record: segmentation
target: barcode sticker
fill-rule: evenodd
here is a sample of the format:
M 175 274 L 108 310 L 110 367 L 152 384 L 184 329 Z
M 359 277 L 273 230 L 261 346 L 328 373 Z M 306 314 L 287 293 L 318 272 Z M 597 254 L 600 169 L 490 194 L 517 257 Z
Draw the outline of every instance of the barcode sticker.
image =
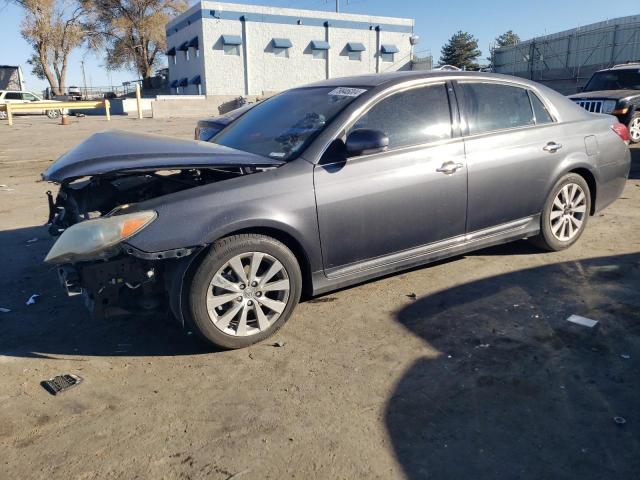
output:
M 367 91 L 366 89 L 354 88 L 342 87 L 338 87 L 327 94 L 333 96 L 341 96 L 356 97 Z

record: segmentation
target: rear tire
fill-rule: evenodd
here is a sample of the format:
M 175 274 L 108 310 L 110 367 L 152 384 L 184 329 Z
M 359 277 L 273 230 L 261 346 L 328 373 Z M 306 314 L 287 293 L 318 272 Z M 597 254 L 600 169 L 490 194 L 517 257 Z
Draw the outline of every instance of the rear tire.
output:
M 640 143 L 640 112 L 633 113 L 633 115 L 628 125 L 629 134 L 631 143 Z
M 588 185 L 583 177 L 573 172 L 562 177 L 553 188 L 546 201 L 541 217 L 541 229 L 539 235 L 530 239 L 533 244 L 545 250 L 556 251 L 567 249 L 577 241 L 585 230 L 591 207 L 591 197 Z
M 7 115 L 6 111 L 2 110 L 1 112 L 0 110 L 0 120 L 4 120 L 7 119 Z
M 58 110 L 47 110 L 45 113 L 49 119 L 55 119 L 59 117 L 60 115 L 60 111 Z
M 244 348 L 268 338 L 280 329 L 289 318 L 299 300 L 302 287 L 302 276 L 296 257 L 284 244 L 268 236 L 255 234 L 242 234 L 223 238 L 215 243 L 196 270 L 188 292 L 189 305 L 193 327 L 199 335 L 212 344 L 227 349 Z

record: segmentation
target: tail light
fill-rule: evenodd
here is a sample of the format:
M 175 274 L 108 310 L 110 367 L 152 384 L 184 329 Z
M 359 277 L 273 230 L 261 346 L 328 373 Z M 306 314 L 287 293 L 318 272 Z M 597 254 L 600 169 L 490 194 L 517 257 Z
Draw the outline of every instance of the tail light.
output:
M 611 127 L 614 132 L 626 143 L 629 144 L 630 140 L 630 137 L 629 132 L 627 128 L 624 124 L 620 123 L 616 123 L 611 126 Z

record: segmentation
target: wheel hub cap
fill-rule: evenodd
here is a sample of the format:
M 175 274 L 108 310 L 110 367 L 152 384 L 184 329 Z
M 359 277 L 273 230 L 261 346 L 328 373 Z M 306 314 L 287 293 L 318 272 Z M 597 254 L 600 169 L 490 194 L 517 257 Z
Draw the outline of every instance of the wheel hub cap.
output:
M 574 238 L 582 230 L 586 214 L 587 198 L 584 191 L 578 184 L 571 183 L 564 186 L 557 194 L 554 200 L 550 216 L 551 231 L 555 238 L 561 241 L 568 241 Z
M 247 336 L 256 334 L 266 330 L 280 317 L 287 304 L 291 287 L 288 274 L 281 262 L 271 255 L 261 252 L 247 252 L 232 257 L 213 275 L 207 294 L 207 310 L 212 323 L 225 334 L 236 336 Z

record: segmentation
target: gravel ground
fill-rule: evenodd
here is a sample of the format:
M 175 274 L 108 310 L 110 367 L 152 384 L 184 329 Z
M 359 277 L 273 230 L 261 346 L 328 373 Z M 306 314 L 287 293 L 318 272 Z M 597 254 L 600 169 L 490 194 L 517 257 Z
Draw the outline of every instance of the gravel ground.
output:
M 0 123 L 0 249 L 4 273 L 0 277 L 0 306 L 12 311 L 0 314 L 0 473 L 1 478 L 181 478 L 200 479 L 365 478 L 639 478 L 640 461 L 640 149 L 634 150 L 634 168 L 621 199 L 591 220 L 581 241 L 565 253 L 541 253 L 523 242 L 487 249 L 311 300 L 301 305 L 273 341 L 285 342 L 283 348 L 264 343 L 241 351 L 215 352 L 164 318 L 128 318 L 92 322 L 77 298 L 65 298 L 53 272 L 41 262 L 52 242 L 42 226 L 48 214 L 44 192 L 52 186 L 39 182 L 39 175 L 53 159 L 93 132 L 109 128 L 161 133 L 190 139 L 194 119 L 153 120 L 82 118 L 65 127 L 43 117 L 19 117 L 12 128 Z M 52 397 L 39 385 L 42 380 L 64 372 L 80 375 L 85 382 L 62 395 Z M 595 330 L 566 323 L 565 319 L 573 313 L 599 320 Z M 33 293 L 39 294 L 34 305 L 24 305 Z M 624 417 L 626 424 L 617 424 L 613 417 Z

